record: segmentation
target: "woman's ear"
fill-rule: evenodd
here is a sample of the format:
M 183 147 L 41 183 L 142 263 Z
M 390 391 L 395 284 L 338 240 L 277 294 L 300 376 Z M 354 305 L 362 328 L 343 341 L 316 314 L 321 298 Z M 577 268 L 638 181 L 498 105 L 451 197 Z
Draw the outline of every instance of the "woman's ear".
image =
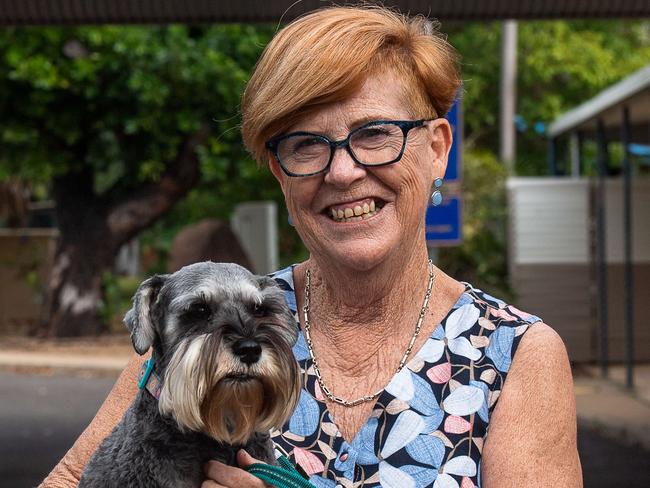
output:
M 443 177 L 446 170 L 449 154 L 453 141 L 452 129 L 446 118 L 439 118 L 430 122 L 427 126 L 430 132 L 431 138 L 431 146 L 435 155 L 434 159 L 441 165 L 439 169 L 440 173 L 439 176 Z
M 268 165 L 270 170 L 280 185 L 283 192 L 286 196 L 285 187 L 287 178 L 275 157 L 269 154 L 268 161 Z
M 268 166 L 272 173 L 275 177 L 280 183 L 283 175 L 282 169 L 274 156 L 270 155 L 268 157 Z

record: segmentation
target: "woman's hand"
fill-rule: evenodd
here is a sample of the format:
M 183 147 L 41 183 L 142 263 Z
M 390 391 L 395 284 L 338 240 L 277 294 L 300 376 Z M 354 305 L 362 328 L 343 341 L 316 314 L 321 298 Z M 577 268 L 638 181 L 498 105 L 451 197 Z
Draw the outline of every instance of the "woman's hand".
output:
M 261 480 L 245 471 L 241 468 L 246 468 L 252 464 L 262 462 L 253 458 L 245 451 L 242 449 L 237 452 L 237 461 L 239 468 L 230 466 L 217 461 L 210 461 L 204 465 L 204 469 L 207 479 L 202 483 L 201 488 L 265 488 L 269 486 Z

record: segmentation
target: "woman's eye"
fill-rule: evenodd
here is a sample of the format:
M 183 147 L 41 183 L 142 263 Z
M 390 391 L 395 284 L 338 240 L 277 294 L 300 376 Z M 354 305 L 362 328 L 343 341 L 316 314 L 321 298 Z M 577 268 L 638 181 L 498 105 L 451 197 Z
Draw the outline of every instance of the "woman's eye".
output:
M 305 138 L 300 138 L 294 142 L 292 149 L 293 154 L 305 154 L 322 151 L 323 149 L 327 148 L 327 146 L 322 139 L 315 137 L 303 137 Z
M 312 137 L 301 138 L 294 146 L 297 149 L 305 147 L 313 146 L 314 145 L 321 144 L 322 142 L 320 139 Z
M 390 132 L 384 128 L 385 127 L 377 126 L 375 127 L 366 128 L 365 130 L 361 131 L 361 134 L 368 137 L 383 136 L 387 135 Z
M 384 140 L 389 134 L 386 130 L 380 127 L 371 127 L 359 131 L 356 135 L 356 140 L 369 141 L 373 140 L 377 141 L 380 140 Z

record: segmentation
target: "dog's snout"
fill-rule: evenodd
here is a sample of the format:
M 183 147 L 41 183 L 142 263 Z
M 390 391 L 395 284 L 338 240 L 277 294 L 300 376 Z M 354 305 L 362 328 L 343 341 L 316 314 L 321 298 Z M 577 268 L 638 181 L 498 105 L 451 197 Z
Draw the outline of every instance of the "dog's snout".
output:
M 233 351 L 239 358 L 242 362 L 248 365 L 253 364 L 258 361 L 261 355 L 262 349 L 259 343 L 253 340 L 249 339 L 244 339 L 235 343 L 233 347 Z

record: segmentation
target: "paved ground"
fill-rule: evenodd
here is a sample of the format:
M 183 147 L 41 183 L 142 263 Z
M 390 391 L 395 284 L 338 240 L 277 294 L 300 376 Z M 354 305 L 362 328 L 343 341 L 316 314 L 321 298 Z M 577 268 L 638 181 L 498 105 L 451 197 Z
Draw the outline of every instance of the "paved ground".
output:
M 596 430 L 579 426 L 578 433 L 578 444 L 582 464 L 584 488 L 650 488 L 650 451 L 644 449 L 639 446 L 634 447 L 611 441 Z
M 49 344 L 22 340 L 10 344 L 4 343 L 0 358 L 0 488 L 25 488 L 37 485 L 65 452 L 88 423 L 110 389 L 117 375 L 132 354 L 129 338 L 122 337 L 99 341 Z M 586 488 L 650 488 L 650 365 L 637 367 L 637 390 L 631 393 L 616 382 L 623 377 L 623 367 L 613 367 L 608 381 L 600 379 L 596 368 L 579 368 L 575 373 L 575 390 L 579 421 L 578 440 Z
M 115 377 L 90 379 L 73 376 L 47 376 L 10 373 L 0 373 L 0 390 L 2 397 L 0 404 L 0 485 L 4 488 L 28 488 L 38 484 L 65 453 L 92 418 L 114 383 Z
M 597 368 L 582 368 L 574 373 L 577 412 L 581 424 L 614 439 L 621 440 L 629 444 L 640 444 L 650 452 L 650 365 L 640 365 L 635 368 L 637 389 L 633 391 L 629 391 L 623 386 L 624 368 L 620 366 L 613 366 L 610 371 L 610 380 L 603 380 L 600 376 Z
M 134 352 L 128 335 L 116 335 L 88 339 L 60 340 L 43 340 L 21 337 L 4 337 L 0 338 L 2 346 L 0 353 L 0 369 L 13 371 L 24 370 L 31 372 L 37 371 L 50 373 L 60 369 L 67 371 L 74 370 L 85 372 L 89 374 L 105 374 L 116 375 L 122 370 Z

